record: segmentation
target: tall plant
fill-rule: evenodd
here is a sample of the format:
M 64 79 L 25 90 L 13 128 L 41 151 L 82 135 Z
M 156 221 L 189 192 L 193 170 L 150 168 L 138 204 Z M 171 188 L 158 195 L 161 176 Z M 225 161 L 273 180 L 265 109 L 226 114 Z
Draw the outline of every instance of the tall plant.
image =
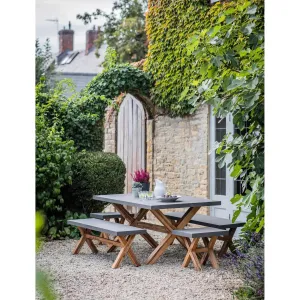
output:
M 193 111 L 202 103 L 207 103 L 213 106 L 215 115 L 222 118 L 229 114 L 233 115 L 233 122 L 237 129 L 233 136 L 228 134 L 221 142 L 216 144 L 216 152 L 218 156 L 219 167 L 223 167 L 227 161 L 231 176 L 242 180 L 242 193 L 234 196 L 230 201 L 238 207 L 233 216 L 233 222 L 239 215 L 243 206 L 250 207 L 251 211 L 247 218 L 247 223 L 243 230 L 248 230 L 260 232 L 264 226 L 264 4 L 263 0 L 246 1 L 239 0 L 234 2 L 215 4 L 207 13 L 205 19 L 205 26 L 201 28 L 190 37 L 187 43 L 187 48 L 191 58 L 197 60 L 201 65 L 198 81 L 186 86 L 181 96 L 187 99 Z

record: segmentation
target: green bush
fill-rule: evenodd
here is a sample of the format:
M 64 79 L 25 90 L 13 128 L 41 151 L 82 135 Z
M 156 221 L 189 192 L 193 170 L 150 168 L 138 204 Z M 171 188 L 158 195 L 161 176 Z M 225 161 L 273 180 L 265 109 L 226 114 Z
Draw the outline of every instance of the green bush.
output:
M 124 192 L 126 167 L 123 162 L 116 154 L 99 152 L 86 152 L 84 151 L 77 154 L 76 155 L 73 167 L 73 177 L 72 184 L 65 189 L 63 193 L 66 203 L 67 208 L 71 211 L 79 211 L 88 215 L 91 212 L 101 211 L 104 206 L 103 202 L 92 200 L 92 196 L 96 194 L 116 194 Z
M 64 201 L 61 194 L 61 188 L 66 185 L 72 183 L 72 163 L 75 150 L 73 141 L 64 141 L 62 138 L 63 134 L 63 130 L 61 129 L 55 124 L 50 127 L 48 127 L 43 115 L 37 115 L 36 120 L 36 210 L 43 210 L 46 215 L 49 215 L 61 212 Z
M 64 138 L 74 141 L 77 150 L 101 151 L 103 148 L 103 123 L 106 106 L 110 102 L 104 96 L 98 95 L 91 95 L 87 92 L 77 93 L 74 90 L 74 84 L 69 80 L 62 80 L 51 90 L 45 93 L 45 82 L 40 82 L 36 87 L 36 104 L 39 108 L 40 114 L 43 114 L 49 126 L 59 122 L 64 129 Z M 73 90 L 72 96 L 68 97 L 66 95 L 66 90 Z

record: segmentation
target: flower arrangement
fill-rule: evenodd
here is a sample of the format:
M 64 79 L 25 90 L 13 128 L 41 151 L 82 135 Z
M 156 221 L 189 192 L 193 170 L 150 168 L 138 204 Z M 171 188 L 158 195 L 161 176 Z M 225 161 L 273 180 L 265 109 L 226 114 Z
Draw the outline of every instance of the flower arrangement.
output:
M 134 182 L 147 183 L 149 183 L 149 178 L 150 178 L 149 174 L 146 170 L 142 169 L 138 170 L 137 169 L 134 173 L 134 175 L 131 174 L 131 176 Z

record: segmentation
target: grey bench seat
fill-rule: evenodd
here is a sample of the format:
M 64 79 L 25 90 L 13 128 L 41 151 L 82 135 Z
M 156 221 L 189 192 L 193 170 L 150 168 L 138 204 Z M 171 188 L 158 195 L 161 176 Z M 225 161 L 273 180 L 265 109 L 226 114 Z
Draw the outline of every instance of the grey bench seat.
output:
M 116 236 L 125 236 L 135 234 L 144 234 L 148 232 L 144 229 L 122 224 L 110 222 L 103 220 L 93 218 L 89 218 L 89 219 L 68 220 L 67 223 L 75 226 L 92 230 L 102 232 Z
M 227 236 L 218 236 L 218 239 L 224 241 L 220 251 L 219 252 L 218 257 L 222 257 L 227 251 L 229 247 L 232 252 L 235 252 L 235 247 L 232 240 L 237 228 L 244 226 L 245 222 L 241 221 L 237 221 L 233 222 L 228 219 L 211 216 L 204 215 L 200 214 L 196 214 L 190 221 L 189 223 L 204 226 L 220 229 L 229 229 L 229 232 Z M 177 220 L 181 219 L 185 212 L 171 212 L 164 214 L 171 220 Z
M 74 226 L 77 226 L 81 234 L 81 237 L 72 253 L 74 254 L 78 254 L 85 241 L 94 254 L 99 252 L 92 240 L 98 240 L 102 243 L 109 245 L 113 245 L 121 248 L 121 249 L 115 261 L 112 266 L 112 268 L 118 268 L 120 265 L 125 255 L 128 255 L 130 259 L 135 266 L 141 266 L 137 259 L 131 247 L 133 240 L 137 234 L 145 234 L 148 232 L 144 229 L 118 223 L 115 223 L 103 220 L 92 218 L 86 219 L 68 220 L 67 223 Z M 99 237 L 92 234 L 91 230 L 109 234 L 117 237 L 113 240 L 108 239 L 110 238 Z
M 194 224 L 222 229 L 233 228 L 241 227 L 244 226 L 245 222 L 240 221 L 232 222 L 232 221 L 228 219 L 211 216 L 199 214 L 196 214 L 190 221 L 189 223 Z M 179 220 L 184 214 L 184 212 L 172 212 L 164 214 L 170 219 L 175 220 Z
M 188 250 L 182 265 L 183 267 L 187 267 L 192 259 L 194 266 L 197 271 L 201 270 L 201 266 L 206 263 L 208 258 L 211 262 L 211 263 L 214 268 L 218 268 L 218 263 L 216 257 L 214 253 L 213 248 L 218 236 L 225 236 L 229 234 L 228 230 L 219 229 L 210 227 L 205 227 L 201 228 L 196 228 L 178 229 L 172 230 L 172 234 L 178 236 L 183 237 Z M 197 247 L 200 237 L 203 241 L 206 247 Z M 199 261 L 197 254 L 200 253 L 204 253 Z M 192 242 L 190 244 L 188 238 L 193 238 Z
M 206 237 L 217 236 L 223 236 L 228 235 L 229 231 L 228 230 L 218 229 L 210 227 L 204 227 L 202 228 L 192 228 L 184 229 L 172 230 L 172 234 L 179 236 L 190 238 Z

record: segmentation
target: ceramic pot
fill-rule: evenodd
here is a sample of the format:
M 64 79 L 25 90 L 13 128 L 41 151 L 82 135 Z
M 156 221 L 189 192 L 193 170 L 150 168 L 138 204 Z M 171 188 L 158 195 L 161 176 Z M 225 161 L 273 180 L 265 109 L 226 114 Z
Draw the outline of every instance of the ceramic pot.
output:
M 136 198 L 140 197 L 139 196 L 139 192 L 141 191 L 141 188 L 132 188 L 132 195 Z
M 149 182 L 147 183 L 142 183 L 142 191 L 149 191 L 150 187 L 150 183 Z

